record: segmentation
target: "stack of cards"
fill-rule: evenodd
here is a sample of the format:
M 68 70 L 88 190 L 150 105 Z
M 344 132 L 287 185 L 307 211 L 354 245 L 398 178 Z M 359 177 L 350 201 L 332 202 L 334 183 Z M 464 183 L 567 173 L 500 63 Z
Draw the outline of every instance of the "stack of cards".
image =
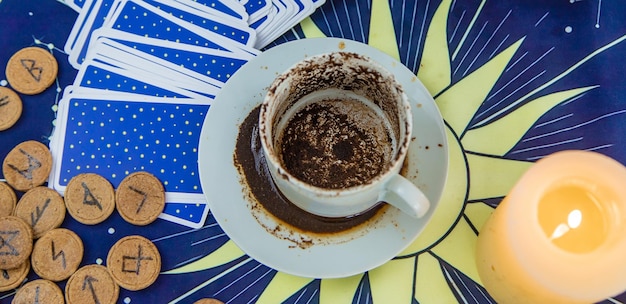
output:
M 323 4 L 326 0 L 244 0 L 241 2 L 246 2 L 245 7 L 250 14 L 249 23 L 257 32 L 257 41 L 254 47 L 261 49 L 292 28 L 315 11 L 315 9 Z
M 262 49 L 310 15 L 326 1 L 324 0 L 174 0 L 166 2 L 176 2 L 182 5 L 195 8 L 200 11 L 217 12 L 245 21 L 256 33 L 256 39 L 253 39 L 252 45 L 258 49 Z M 76 36 L 78 32 L 87 33 L 102 26 L 104 20 L 112 7 L 116 6 L 115 0 L 66 0 L 66 3 L 80 14 L 71 36 Z M 89 34 L 85 34 L 85 36 L 74 42 L 69 42 L 69 49 L 73 49 L 73 43 L 78 42 L 83 39 L 89 39 Z M 161 3 L 165 1 L 145 1 L 153 4 L 157 2 Z M 74 56 L 84 56 L 84 54 Z
M 71 3 L 80 13 L 65 46 L 71 65 L 79 70 L 72 86 L 67 87 L 59 105 L 55 131 L 49 146 L 55 158 L 49 184 L 63 194 L 70 178 L 82 173 L 96 173 L 106 177 L 116 188 L 125 176 L 135 171 L 146 171 L 155 175 L 163 182 L 166 192 L 166 206 L 161 218 L 195 228 L 202 227 L 208 214 L 208 209 L 200 184 L 197 165 L 199 136 L 204 119 L 214 98 L 227 80 L 245 63 L 260 52 L 256 48 L 270 42 L 288 29 L 284 25 L 298 22 L 309 14 L 314 2 L 304 5 L 298 1 L 290 3 L 288 12 L 286 1 L 252 0 L 241 2 L 234 0 L 82 0 Z M 268 20 L 281 23 L 280 28 Z M 300 13 L 295 15 L 295 6 Z

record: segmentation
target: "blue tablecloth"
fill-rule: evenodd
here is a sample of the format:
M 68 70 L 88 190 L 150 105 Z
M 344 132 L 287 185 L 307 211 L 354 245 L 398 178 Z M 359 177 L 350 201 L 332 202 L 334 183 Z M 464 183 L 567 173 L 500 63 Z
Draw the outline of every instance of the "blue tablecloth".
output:
M 481 226 L 515 181 L 533 162 L 553 152 L 569 149 L 598 151 L 626 164 L 626 66 L 622 63 L 626 48 L 626 7 L 623 1 L 582 0 L 560 1 L 488 1 L 466 0 L 430 1 L 328 0 L 318 11 L 268 47 L 291 40 L 322 36 L 341 37 L 368 43 L 397 58 L 416 74 L 434 96 L 448 127 L 451 152 L 450 177 L 439 209 L 423 235 L 397 258 L 378 268 L 354 277 L 332 280 L 297 278 L 275 271 L 239 252 L 210 215 L 203 228 L 194 230 L 162 219 L 143 229 L 125 223 L 117 213 L 102 224 L 86 228 L 68 216 L 62 226 L 75 230 L 82 238 L 85 246 L 84 265 L 104 260 L 111 245 L 123 235 L 139 233 L 154 241 L 163 256 L 163 273 L 153 286 L 141 291 L 121 291 L 119 303 L 164 303 L 179 298 L 181 303 L 190 303 L 202 297 L 212 297 L 231 303 L 267 302 L 298 303 L 452 303 L 489 303 L 493 301 L 481 285 L 473 261 L 476 237 Z M 78 14 L 58 0 L 1 0 L 0 5 L 0 70 L 4 71 L 9 56 L 23 47 L 38 45 L 51 48 L 59 63 L 59 81 L 42 94 L 31 96 L 21 95 L 25 106 L 22 117 L 14 127 L 0 133 L 0 160 L 19 142 L 32 139 L 47 143 L 54 129 L 57 105 L 64 87 L 72 83 L 77 71 L 68 64 L 63 46 Z M 209 267 L 194 266 L 192 272 L 183 271 L 184 267 L 204 258 L 212 261 Z M 0 303 L 9 302 L 15 291 L 0 293 Z M 625 293 L 603 303 L 626 302 Z M 7 86 L 4 75 L 0 75 L 0 85 Z M 37 277 L 31 272 L 29 280 Z

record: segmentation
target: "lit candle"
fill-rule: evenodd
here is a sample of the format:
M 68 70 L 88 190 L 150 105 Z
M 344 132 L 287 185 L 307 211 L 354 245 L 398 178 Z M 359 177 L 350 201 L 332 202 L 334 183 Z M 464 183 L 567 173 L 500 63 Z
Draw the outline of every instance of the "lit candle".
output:
M 626 168 L 616 161 L 599 153 L 582 151 L 562 151 L 544 158 L 533 165 L 522 177 L 496 209 L 480 231 L 477 247 L 477 266 L 482 283 L 493 298 L 500 303 L 592 303 L 620 293 L 626 289 Z

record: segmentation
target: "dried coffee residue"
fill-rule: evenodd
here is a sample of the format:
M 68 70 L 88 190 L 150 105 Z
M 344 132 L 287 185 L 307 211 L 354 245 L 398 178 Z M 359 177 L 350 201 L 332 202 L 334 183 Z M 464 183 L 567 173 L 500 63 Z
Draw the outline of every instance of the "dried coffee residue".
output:
M 379 175 L 390 167 L 393 150 L 391 136 L 382 118 L 371 109 L 359 101 L 350 99 L 336 100 L 332 99 L 309 104 L 295 114 L 289 121 L 277 142 L 280 156 L 287 171 L 298 179 L 315 186 L 328 189 L 343 189 L 367 183 Z
M 265 227 L 271 233 L 284 235 L 284 231 L 273 231 L 278 230 L 290 229 L 298 233 L 311 233 L 315 235 L 334 234 L 348 231 L 369 221 L 387 209 L 387 204 L 381 204 L 361 214 L 344 218 L 330 218 L 317 216 L 300 209 L 283 196 L 276 187 L 270 175 L 262 149 L 258 129 L 259 107 L 255 107 L 248 115 L 240 126 L 234 156 L 234 161 L 242 177 L 241 181 L 244 189 L 250 192 L 250 199 L 254 201 L 251 206 L 253 215 L 258 212 L 267 212 L 279 221 L 279 225 L 273 228 Z M 307 247 L 307 244 L 300 244 L 300 240 L 289 239 L 297 243 L 301 247 Z M 302 240 L 307 243 L 311 240 Z

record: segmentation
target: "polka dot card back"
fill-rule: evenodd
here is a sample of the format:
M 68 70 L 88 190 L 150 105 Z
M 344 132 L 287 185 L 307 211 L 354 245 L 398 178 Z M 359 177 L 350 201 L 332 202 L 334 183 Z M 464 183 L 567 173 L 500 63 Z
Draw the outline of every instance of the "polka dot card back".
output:
M 56 133 L 51 144 L 51 150 L 55 160 L 50 184 L 61 194 L 73 176 L 83 173 L 95 173 L 107 178 L 115 188 L 129 174 L 139 171 L 146 171 L 152 173 L 163 183 L 166 193 L 167 206 L 162 216 L 174 221 L 184 221 L 187 226 L 202 225 L 208 209 L 201 189 L 197 164 L 200 131 L 206 114 L 210 106 L 193 99 L 185 99 L 177 98 L 175 104 L 168 99 L 154 97 L 132 98 L 113 97 L 101 98 L 71 95 L 60 102 L 59 113 L 62 123 Z

